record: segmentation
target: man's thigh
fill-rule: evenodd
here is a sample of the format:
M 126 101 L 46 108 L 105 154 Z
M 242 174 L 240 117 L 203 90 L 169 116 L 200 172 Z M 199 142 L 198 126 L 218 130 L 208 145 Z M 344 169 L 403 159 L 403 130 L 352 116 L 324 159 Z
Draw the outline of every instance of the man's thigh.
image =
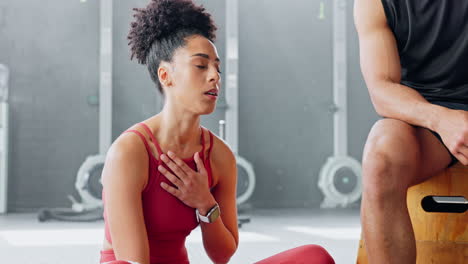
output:
M 440 139 L 435 136 L 433 132 L 425 128 L 416 127 L 418 142 L 419 140 L 420 151 L 421 157 L 420 172 L 416 178 L 412 185 L 420 183 L 434 176 L 439 173 L 453 163 L 452 156 L 449 151 Z
M 413 126 L 407 123 L 396 119 L 387 118 L 378 121 L 371 130 L 364 154 L 364 159 L 370 155 L 384 152 L 386 157 L 390 159 L 390 164 L 403 164 L 405 167 L 410 166 L 415 173 L 411 175 L 405 175 L 409 181 L 407 184 L 413 185 L 421 182 L 435 175 L 448 166 L 451 162 L 451 157 L 449 152 L 439 139 L 427 129 L 419 127 Z M 369 160 L 373 160 L 371 156 Z

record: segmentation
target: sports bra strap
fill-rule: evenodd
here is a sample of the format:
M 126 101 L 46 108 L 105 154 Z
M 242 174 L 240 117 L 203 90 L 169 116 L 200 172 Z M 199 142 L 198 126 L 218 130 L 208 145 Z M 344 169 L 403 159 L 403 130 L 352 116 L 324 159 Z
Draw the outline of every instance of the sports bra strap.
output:
M 141 122 L 142 123 L 138 123 L 146 130 L 146 132 L 149 134 L 151 139 L 155 145 L 157 149 L 158 153 L 157 152 L 158 156 L 158 157 L 163 153 L 158 143 L 158 142 L 148 126 L 145 123 Z
M 209 159 L 213 145 L 213 138 L 214 138 L 212 133 L 210 132 L 212 131 L 209 131 L 210 139 L 210 145 L 208 151 L 207 159 Z
M 124 131 L 124 133 L 129 133 L 131 132 L 137 134 L 142 140 L 149 154 L 151 154 L 151 149 L 147 141 L 145 136 L 140 132 L 136 130 L 126 130 L 128 131 Z
M 205 144 L 204 129 L 200 127 L 201 131 L 201 139 L 202 149 L 201 153 L 198 153 L 202 155 L 200 156 L 203 161 L 204 157 L 205 149 Z
M 144 123 L 142 122 L 138 124 L 140 124 L 150 136 L 151 140 L 152 140 L 156 147 L 158 152 L 158 156 L 162 154 L 163 153 L 159 144 L 157 140 L 151 131 L 151 129 Z M 201 132 L 201 143 L 202 145 L 201 158 L 204 159 L 205 148 L 205 144 L 204 129 L 200 126 Z M 135 132 L 140 135 L 144 139 L 145 145 L 148 149 L 149 147 L 145 137 L 139 132 L 135 130 L 129 130 L 125 132 L 131 132 L 129 131 Z M 213 137 L 212 133 L 208 130 L 210 137 L 210 145 L 208 155 L 208 158 L 213 144 Z

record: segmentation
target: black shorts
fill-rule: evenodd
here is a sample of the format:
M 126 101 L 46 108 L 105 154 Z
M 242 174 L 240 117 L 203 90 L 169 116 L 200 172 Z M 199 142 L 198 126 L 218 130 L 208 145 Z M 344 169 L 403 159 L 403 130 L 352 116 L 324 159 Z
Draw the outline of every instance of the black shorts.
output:
M 468 102 L 467 104 L 457 103 L 446 102 L 436 101 L 429 101 L 433 104 L 439 105 L 448 108 L 458 110 L 463 110 L 468 111 Z M 449 151 L 449 153 L 451 156 L 452 160 L 449 166 L 451 166 L 458 162 L 458 161 L 454 155 Z M 433 134 L 438 138 L 441 143 L 445 145 L 441 138 L 441 136 L 437 133 L 433 131 L 429 130 Z

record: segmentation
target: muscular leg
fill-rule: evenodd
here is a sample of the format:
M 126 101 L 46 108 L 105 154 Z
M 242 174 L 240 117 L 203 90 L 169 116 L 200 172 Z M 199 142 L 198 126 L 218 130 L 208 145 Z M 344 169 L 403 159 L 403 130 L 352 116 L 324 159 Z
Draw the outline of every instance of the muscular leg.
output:
M 431 177 L 447 167 L 451 160 L 449 153 L 443 145 L 434 135 L 424 128 L 418 128 L 401 121 L 393 119 L 385 119 L 377 122 L 371 130 L 364 150 L 363 161 L 363 197 L 361 207 L 361 218 L 369 262 L 385 264 L 395 263 L 402 264 L 414 264 L 416 260 L 415 240 L 406 203 L 406 194 L 409 187 Z

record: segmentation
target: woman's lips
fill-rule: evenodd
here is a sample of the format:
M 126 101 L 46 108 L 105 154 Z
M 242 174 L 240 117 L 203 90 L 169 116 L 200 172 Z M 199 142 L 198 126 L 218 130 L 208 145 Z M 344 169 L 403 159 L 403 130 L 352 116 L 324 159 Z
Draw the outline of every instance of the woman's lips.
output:
M 218 96 L 213 94 L 205 93 L 205 97 L 206 96 L 212 100 L 217 100 L 217 98 Z
M 212 100 L 216 100 L 218 96 L 218 89 L 212 89 L 208 91 L 204 93 L 204 94 Z

